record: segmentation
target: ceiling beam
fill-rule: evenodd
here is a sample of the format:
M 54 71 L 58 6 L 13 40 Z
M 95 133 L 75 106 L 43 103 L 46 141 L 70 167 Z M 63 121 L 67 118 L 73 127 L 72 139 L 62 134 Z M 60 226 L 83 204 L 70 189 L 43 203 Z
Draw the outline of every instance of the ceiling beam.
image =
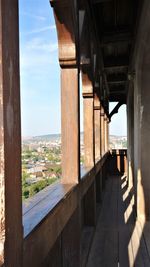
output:
M 104 71 L 104 63 L 102 51 L 101 46 L 100 48 L 99 38 L 97 26 L 95 19 L 94 12 L 94 8 L 92 4 L 93 2 L 93 0 L 91 0 L 90 3 L 91 5 L 90 6 L 92 22 L 94 27 L 96 37 L 98 52 L 97 50 L 99 57 L 99 64 L 100 70 L 103 74 L 103 78 L 106 90 L 106 99 L 104 99 L 104 101 L 107 100 L 108 102 L 109 92 L 109 87 L 107 81 L 107 76 L 105 72 Z M 108 104 L 107 107 L 104 107 L 106 114 L 108 113 Z M 101 0 L 101 1 L 99 0 L 99 3 L 106 2 L 106 0 Z M 108 1 L 113 1 L 111 0 L 107 0 Z
M 111 45 L 109 44 L 113 45 L 120 44 L 125 42 L 127 43 L 131 43 L 132 39 L 131 34 L 130 32 L 119 32 L 121 33 L 111 32 L 113 33 L 108 33 L 103 35 L 101 40 L 101 44 L 102 48 L 104 46 Z
M 125 105 L 126 103 L 126 95 L 122 95 L 124 94 L 120 95 L 110 95 L 109 98 L 109 102 L 118 102 L 123 101 Z
M 111 85 L 119 85 L 124 84 L 128 81 L 126 80 L 121 80 L 123 81 L 119 80 L 121 81 L 108 81 L 108 84 Z
M 106 42 L 113 41 L 130 40 L 131 38 L 132 37 L 130 32 L 128 31 L 122 31 L 118 32 L 114 32 L 104 33 L 102 37 L 102 41 Z
M 119 95 L 126 94 L 125 90 L 122 90 L 118 89 L 120 90 L 115 90 L 111 91 L 111 89 L 109 95 L 114 96 L 112 95 L 116 96 L 114 95 Z
M 97 4 L 102 3 L 111 2 L 113 0 L 92 0 L 93 4 Z
M 119 66 L 122 65 L 120 66 L 128 65 L 129 63 L 129 56 L 127 55 L 123 56 L 110 56 L 104 57 L 104 68 L 105 66 L 107 67 L 115 65 L 115 66 Z
M 108 82 L 112 82 L 115 81 L 113 82 L 118 81 L 126 81 L 127 79 L 127 73 L 121 73 L 123 72 L 119 73 L 113 73 L 111 74 L 107 73 L 107 78 Z
M 104 81 L 107 93 L 108 96 L 109 94 L 109 87 L 107 79 L 106 73 L 103 73 Z
M 124 65 L 116 65 L 118 66 L 114 65 L 108 66 L 104 66 L 104 70 L 105 69 L 109 71 L 121 71 L 119 70 L 124 71 L 126 70 L 127 72 L 128 68 L 128 65 L 126 64 Z

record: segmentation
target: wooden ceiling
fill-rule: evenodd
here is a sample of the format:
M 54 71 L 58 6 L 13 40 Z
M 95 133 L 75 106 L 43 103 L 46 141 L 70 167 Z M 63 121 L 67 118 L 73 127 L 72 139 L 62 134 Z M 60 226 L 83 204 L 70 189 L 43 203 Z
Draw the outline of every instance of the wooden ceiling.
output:
M 99 40 L 104 70 L 103 70 L 107 85 L 109 93 L 109 101 L 118 101 L 126 102 L 126 95 L 128 87 L 129 69 L 130 62 L 133 50 L 136 31 L 136 24 L 138 16 L 138 12 L 139 0 L 90 0 L 90 5 L 92 12 L 93 18 L 95 22 L 97 34 Z

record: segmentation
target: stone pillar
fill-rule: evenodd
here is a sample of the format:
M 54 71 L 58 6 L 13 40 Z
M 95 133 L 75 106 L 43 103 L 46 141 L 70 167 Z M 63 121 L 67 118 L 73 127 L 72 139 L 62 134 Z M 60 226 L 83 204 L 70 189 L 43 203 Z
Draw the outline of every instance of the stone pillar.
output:
M 22 241 L 23 237 L 22 220 L 22 197 L 21 174 L 21 138 L 20 115 L 20 92 L 19 69 L 19 31 L 18 8 L 18 0 L 11 1 L 7 0 L 5 1 L 0 1 L 0 197 L 1 195 L 0 202 L 0 267 L 3 263 L 7 267 L 11 266 L 20 267 L 22 266 Z

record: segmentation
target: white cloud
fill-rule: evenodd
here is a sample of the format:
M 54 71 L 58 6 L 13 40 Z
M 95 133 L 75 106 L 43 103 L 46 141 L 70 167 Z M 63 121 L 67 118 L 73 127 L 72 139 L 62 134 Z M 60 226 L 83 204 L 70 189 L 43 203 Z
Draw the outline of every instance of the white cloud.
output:
M 51 26 L 46 26 L 42 28 L 37 29 L 29 31 L 30 32 L 25 33 L 26 35 L 35 34 L 36 34 L 50 30 L 52 30 L 56 29 L 56 26 L 54 25 L 49 25 Z
M 43 16 L 37 15 L 31 13 L 25 12 L 20 12 L 20 15 L 27 16 L 33 19 L 40 20 L 42 20 L 43 21 L 47 19 Z
M 45 71 L 45 67 L 47 70 L 47 66 L 50 66 L 50 64 L 54 64 L 55 63 L 53 59 L 50 56 L 41 54 L 38 55 L 33 53 L 28 54 L 24 53 L 25 54 L 21 54 L 20 60 L 20 64 L 21 70 L 22 75 L 24 75 L 24 71 L 28 73 L 33 72 L 37 72 L 39 70 L 40 72 Z
M 58 43 L 56 42 L 48 42 L 43 39 L 39 38 L 34 38 L 32 39 L 25 44 L 25 50 L 27 50 L 27 52 L 32 51 L 40 51 L 50 53 L 54 52 L 58 50 Z
M 58 64 L 58 55 L 57 51 L 58 49 L 58 45 L 56 41 L 46 40 L 43 38 L 30 38 L 29 40 L 25 42 L 21 45 L 20 54 L 20 66 L 21 74 L 22 78 L 28 76 L 28 75 L 37 76 L 40 74 L 45 75 L 50 72 L 49 71 L 51 67 L 52 66 L 53 66 L 53 70 Z
M 56 25 L 52 25 L 51 24 L 50 29 L 56 29 Z

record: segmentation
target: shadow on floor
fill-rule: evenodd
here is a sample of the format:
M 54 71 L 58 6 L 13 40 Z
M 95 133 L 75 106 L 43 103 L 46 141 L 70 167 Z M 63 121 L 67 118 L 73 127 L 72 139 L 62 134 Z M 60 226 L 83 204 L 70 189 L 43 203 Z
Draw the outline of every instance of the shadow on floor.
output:
M 115 176 L 111 176 L 107 179 L 105 187 L 105 191 L 103 199 L 101 212 L 98 221 L 91 249 L 88 260 L 87 267 L 119 267 L 117 266 L 126 267 L 150 267 L 150 261 L 145 241 L 142 233 L 142 229 L 139 223 L 135 220 L 134 203 L 134 189 L 128 187 L 127 176 L 115 175 Z

